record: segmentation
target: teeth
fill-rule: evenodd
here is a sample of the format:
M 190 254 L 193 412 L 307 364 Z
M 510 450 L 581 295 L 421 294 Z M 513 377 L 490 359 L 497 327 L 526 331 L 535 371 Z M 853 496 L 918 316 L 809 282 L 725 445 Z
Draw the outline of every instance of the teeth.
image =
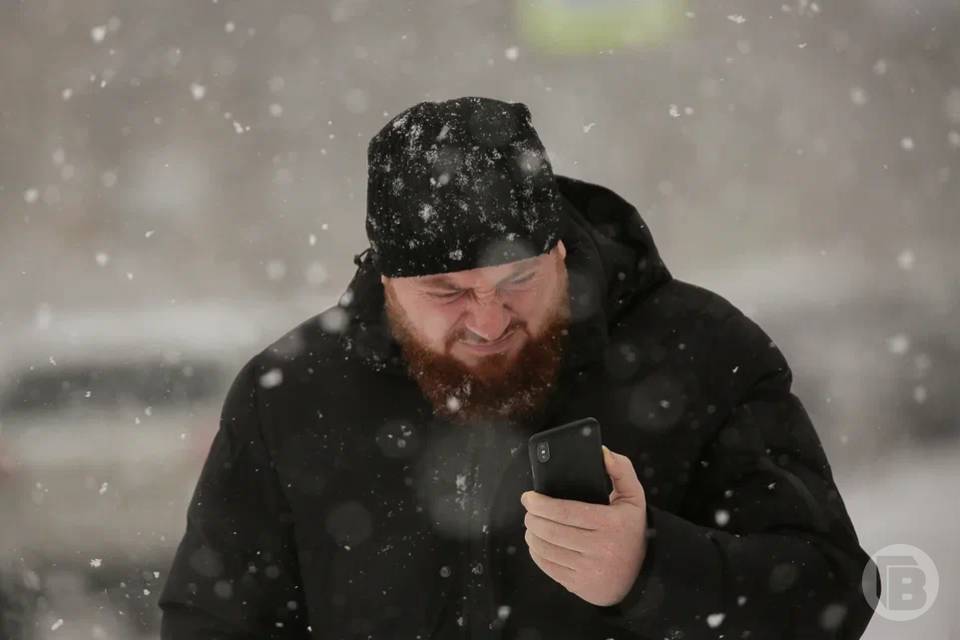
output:
M 482 347 L 489 346 L 495 346 L 503 343 L 511 338 L 512 334 L 504 337 L 492 343 L 488 342 L 481 343 L 473 342 L 467 342 L 466 344 L 473 346 L 478 346 Z

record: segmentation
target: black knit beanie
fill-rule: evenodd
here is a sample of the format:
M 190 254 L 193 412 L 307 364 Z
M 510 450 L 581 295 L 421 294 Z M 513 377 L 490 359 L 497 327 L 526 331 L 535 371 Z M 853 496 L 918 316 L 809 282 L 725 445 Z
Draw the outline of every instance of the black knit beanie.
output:
M 560 236 L 562 203 L 546 152 L 533 126 L 527 105 L 480 97 L 465 97 L 441 102 L 421 102 L 396 115 L 373 137 L 368 146 L 368 182 L 366 227 L 372 262 L 379 272 L 390 277 L 417 276 L 497 265 L 538 255 L 552 250 Z

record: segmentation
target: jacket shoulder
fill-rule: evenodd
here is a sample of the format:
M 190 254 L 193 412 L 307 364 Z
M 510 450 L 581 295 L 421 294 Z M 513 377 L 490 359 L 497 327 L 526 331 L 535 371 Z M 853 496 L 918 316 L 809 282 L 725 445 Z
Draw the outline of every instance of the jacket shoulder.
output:
M 349 317 L 347 311 L 338 305 L 334 305 L 302 321 L 276 338 L 253 358 L 260 370 L 278 367 L 292 371 L 299 369 L 317 369 L 343 362 L 348 353 L 344 346 L 342 335 L 349 323 Z
M 709 374 L 713 377 L 719 372 L 740 372 L 739 379 L 743 380 L 751 374 L 757 377 L 772 373 L 787 377 L 788 385 L 791 373 L 783 354 L 768 334 L 729 299 L 716 292 L 695 284 L 674 278 L 660 286 L 636 304 L 614 328 L 614 334 L 623 340 L 640 341 L 648 347 L 668 349 L 672 346 L 686 350 L 687 354 L 697 354 L 701 363 L 708 363 Z
M 670 278 L 647 295 L 637 300 L 631 312 L 624 314 L 628 317 L 636 313 L 653 314 L 661 318 L 676 321 L 687 319 L 701 323 L 704 329 L 717 326 L 742 312 L 729 300 L 718 293 L 695 284 L 676 278 Z

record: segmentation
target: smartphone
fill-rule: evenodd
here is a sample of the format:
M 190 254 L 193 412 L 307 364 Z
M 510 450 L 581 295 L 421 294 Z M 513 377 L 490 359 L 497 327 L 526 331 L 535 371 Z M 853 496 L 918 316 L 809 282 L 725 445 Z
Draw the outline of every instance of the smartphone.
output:
M 603 459 L 600 424 L 595 418 L 588 417 L 532 434 L 527 441 L 534 491 L 556 498 L 582 501 L 597 504 L 609 504 L 609 495 L 612 490 L 612 483 L 606 471 Z

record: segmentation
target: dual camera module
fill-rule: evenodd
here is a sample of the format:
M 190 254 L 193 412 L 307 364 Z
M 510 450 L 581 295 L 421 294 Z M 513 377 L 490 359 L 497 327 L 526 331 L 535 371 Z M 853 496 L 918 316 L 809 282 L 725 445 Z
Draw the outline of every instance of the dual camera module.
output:
M 542 441 L 537 443 L 536 450 L 536 456 L 538 461 L 542 463 L 547 463 L 550 459 L 550 454 L 549 443 L 546 441 Z

